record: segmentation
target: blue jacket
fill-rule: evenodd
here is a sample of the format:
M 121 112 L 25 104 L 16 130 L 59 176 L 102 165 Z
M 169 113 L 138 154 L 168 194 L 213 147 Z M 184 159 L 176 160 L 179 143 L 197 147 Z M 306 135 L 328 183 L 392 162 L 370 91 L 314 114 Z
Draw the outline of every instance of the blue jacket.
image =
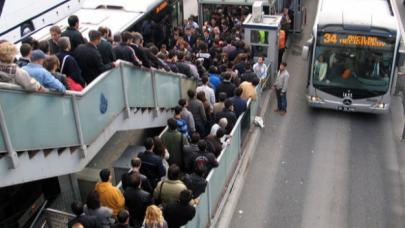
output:
M 65 93 L 66 89 L 62 83 L 58 80 L 48 71 L 39 64 L 29 63 L 27 65 L 22 68 L 27 71 L 30 76 L 34 78 L 42 85 L 46 88 L 53 89 L 59 92 Z
M 209 82 L 212 86 L 215 93 L 217 87 L 221 82 L 221 81 L 220 77 L 216 74 L 214 74 L 210 73 L 209 76 Z
M 237 119 L 245 110 L 246 112 L 247 106 L 247 101 L 238 96 L 234 96 L 232 99 L 233 107 L 234 105 L 234 111 Z

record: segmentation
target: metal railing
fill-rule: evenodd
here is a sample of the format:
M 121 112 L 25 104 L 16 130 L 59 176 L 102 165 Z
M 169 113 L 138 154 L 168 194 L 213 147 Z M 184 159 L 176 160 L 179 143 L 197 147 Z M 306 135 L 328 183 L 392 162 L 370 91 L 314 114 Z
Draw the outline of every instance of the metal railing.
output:
M 86 156 L 85 151 L 86 146 L 91 144 L 94 140 L 112 120 L 123 111 L 129 115 L 130 108 L 170 108 L 175 106 L 180 98 L 185 97 L 187 89 L 196 87 L 196 82 L 180 74 L 137 68 L 128 63 L 121 61 L 118 67 L 104 73 L 99 76 L 81 92 L 67 91 L 64 95 L 52 92 L 46 93 L 30 93 L 16 86 L 0 82 L 0 154 L 8 154 L 11 159 L 13 168 L 17 167 L 18 157 L 15 151 L 29 151 L 73 147 L 83 147 L 82 156 Z M 63 129 L 63 131 L 55 131 L 55 129 Z

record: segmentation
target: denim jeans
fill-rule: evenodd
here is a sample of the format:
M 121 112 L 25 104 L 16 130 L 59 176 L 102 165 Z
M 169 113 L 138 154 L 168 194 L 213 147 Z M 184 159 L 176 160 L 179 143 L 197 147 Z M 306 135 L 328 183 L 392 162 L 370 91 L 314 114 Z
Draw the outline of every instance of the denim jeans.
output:
M 288 111 L 286 110 L 287 108 L 287 94 L 286 92 L 284 93 L 281 92 L 281 89 L 276 89 L 277 102 L 277 106 L 279 111 Z

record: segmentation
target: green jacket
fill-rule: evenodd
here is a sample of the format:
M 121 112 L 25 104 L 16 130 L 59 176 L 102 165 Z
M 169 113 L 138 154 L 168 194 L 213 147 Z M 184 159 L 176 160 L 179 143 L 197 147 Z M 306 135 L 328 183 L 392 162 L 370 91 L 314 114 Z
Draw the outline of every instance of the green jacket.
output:
M 154 191 L 153 195 L 155 199 L 159 201 L 159 198 L 161 204 L 167 205 L 167 204 L 176 202 L 179 198 L 180 194 L 180 192 L 186 189 L 188 189 L 187 188 L 181 180 L 163 180 L 159 182 L 154 190 Z

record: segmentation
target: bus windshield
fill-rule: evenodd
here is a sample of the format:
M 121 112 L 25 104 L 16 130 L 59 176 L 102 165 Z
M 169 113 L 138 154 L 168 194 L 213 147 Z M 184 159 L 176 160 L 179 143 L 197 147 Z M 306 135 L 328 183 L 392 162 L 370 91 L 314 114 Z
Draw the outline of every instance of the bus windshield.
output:
M 388 91 L 393 67 L 394 48 L 395 40 L 383 37 L 360 35 L 354 35 L 331 33 L 320 33 L 318 36 L 315 52 L 315 57 L 313 67 L 313 83 L 314 87 L 325 92 L 339 96 L 343 96 L 341 91 L 350 90 L 355 94 L 357 94 L 356 98 L 363 98 L 382 95 Z

